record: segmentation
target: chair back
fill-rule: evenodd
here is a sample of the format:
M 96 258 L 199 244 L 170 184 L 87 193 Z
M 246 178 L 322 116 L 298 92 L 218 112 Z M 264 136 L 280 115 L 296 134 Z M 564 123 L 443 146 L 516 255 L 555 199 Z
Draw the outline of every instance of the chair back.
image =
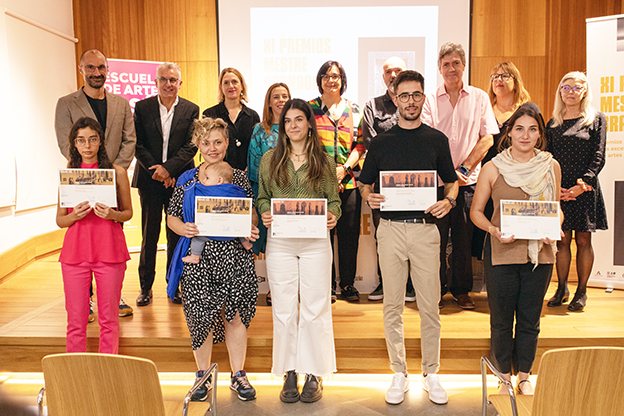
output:
M 42 363 L 47 400 L 48 416 L 74 416 L 78 415 L 111 416 L 129 415 L 136 416 L 164 416 L 165 412 L 161 388 L 156 367 L 152 361 L 140 358 L 120 355 L 87 353 L 49 355 L 43 358 Z
M 587 347 L 585 348 L 571 348 L 550 350 L 545 353 L 541 359 L 533 403 L 532 416 L 585 416 L 592 415 L 609 416 L 624 415 L 624 348 L 612 347 Z

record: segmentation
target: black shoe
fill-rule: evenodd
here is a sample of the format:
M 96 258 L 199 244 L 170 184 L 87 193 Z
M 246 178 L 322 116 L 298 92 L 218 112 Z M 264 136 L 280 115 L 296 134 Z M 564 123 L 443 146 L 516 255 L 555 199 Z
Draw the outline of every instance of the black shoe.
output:
M 174 297 L 172 301 L 175 304 L 181 304 L 182 302 L 181 293 L 179 289 L 176 289 L 176 291 L 174 295 Z
M 298 374 L 293 370 L 289 370 L 284 377 L 284 383 L 282 391 L 280 393 L 280 401 L 287 403 L 292 403 L 296 402 L 300 400 L 300 394 L 298 390 Z
M 567 302 L 569 298 L 569 294 L 570 294 L 568 289 L 566 285 L 565 289 L 558 287 L 555 293 L 552 298 L 548 301 L 547 306 L 550 307 L 556 307 L 561 306 L 563 302 Z
M 306 380 L 301 392 L 300 396 L 300 400 L 305 403 L 312 403 L 318 401 L 322 396 L 322 392 L 323 388 L 322 383 L 322 378 L 311 374 L 306 374 Z
M 336 302 L 337 298 L 336 293 L 334 288 L 332 288 L 331 293 L 331 302 L 332 304 Z
M 272 301 L 271 292 L 269 291 L 266 295 L 266 302 L 267 306 L 272 306 Z
M 359 292 L 353 285 L 349 285 L 341 289 L 341 297 L 346 300 L 350 302 L 359 302 L 360 298 L 359 297 Z
M 568 310 L 570 311 L 577 312 L 583 311 L 583 310 L 586 305 L 587 299 L 587 295 L 585 291 L 581 292 L 577 290 L 575 294 L 573 299 L 568 306 Z
M 149 292 L 141 292 L 141 294 L 137 297 L 136 301 L 136 305 L 140 307 L 149 305 L 151 303 L 152 299 L 152 290 L 147 291 Z
M 200 401 L 205 401 L 208 397 L 208 393 L 212 388 L 212 376 L 209 376 L 205 382 L 192 394 L 190 400 L 195 402 Z M 203 377 L 205 372 L 204 370 L 196 371 L 196 378 L 199 379 Z

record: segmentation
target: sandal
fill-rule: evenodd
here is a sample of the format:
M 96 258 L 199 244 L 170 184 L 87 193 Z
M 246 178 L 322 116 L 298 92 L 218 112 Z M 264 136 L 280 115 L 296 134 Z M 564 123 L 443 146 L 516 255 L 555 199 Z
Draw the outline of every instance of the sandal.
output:
M 272 302 L 271 293 L 270 290 L 266 295 L 266 302 L 267 306 L 272 306 Z
M 532 395 L 534 394 L 534 390 L 530 380 L 526 379 L 527 380 L 522 380 L 518 382 L 517 389 L 518 394 L 525 395 Z

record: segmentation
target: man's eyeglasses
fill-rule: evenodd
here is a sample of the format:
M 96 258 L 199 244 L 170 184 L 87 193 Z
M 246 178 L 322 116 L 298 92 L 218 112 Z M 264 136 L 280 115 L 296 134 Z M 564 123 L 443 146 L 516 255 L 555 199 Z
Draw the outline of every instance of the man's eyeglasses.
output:
M 106 72 L 108 68 L 107 67 L 106 65 L 95 66 L 93 65 L 83 65 L 84 70 L 87 72 L 93 73 L 94 72 L 102 72 L 102 73 Z
M 75 139 L 75 145 L 81 147 L 86 145 L 87 141 L 92 145 L 95 145 L 99 143 L 100 141 L 101 140 L 97 137 L 92 137 L 88 139 L 80 138 Z
M 157 79 L 164 84 L 165 84 L 168 82 L 172 84 L 176 84 L 179 80 L 179 78 L 171 77 L 173 78 L 159 77 Z
M 491 81 L 495 81 L 499 79 L 503 81 L 507 81 L 511 79 L 513 79 L 513 75 L 512 75 L 509 73 L 502 73 L 500 74 L 495 74 L 491 75 Z
M 424 93 L 416 91 L 418 92 L 410 93 L 403 93 L 397 96 L 400 102 L 404 103 L 408 103 L 411 97 L 416 102 L 420 102 L 424 97 Z

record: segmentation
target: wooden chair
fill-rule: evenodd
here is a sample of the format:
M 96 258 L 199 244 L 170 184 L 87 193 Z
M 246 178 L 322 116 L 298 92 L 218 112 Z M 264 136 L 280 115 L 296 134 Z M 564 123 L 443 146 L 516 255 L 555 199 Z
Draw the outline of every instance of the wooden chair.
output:
M 515 395 L 511 383 L 507 382 L 486 357 L 482 357 L 481 364 L 483 387 L 483 416 L 487 415 L 487 404 L 493 404 L 501 416 L 529 416 L 624 416 L 624 348 L 614 347 L 582 347 L 579 348 L 556 349 L 545 352 L 542 356 L 534 395 Z M 486 365 L 507 387 L 510 394 L 497 394 L 487 397 L 486 374 Z
M 216 415 L 216 397 L 217 363 L 213 364 L 201 380 L 196 383 L 187 394 L 181 406 L 164 402 L 160 382 L 155 364 L 150 360 L 134 357 L 119 355 L 90 353 L 51 354 L 43 358 L 42 363 L 45 385 L 41 390 L 38 397 L 39 416 L 43 416 L 43 399 L 45 394 L 47 401 L 47 415 L 52 416 L 73 416 L 78 415 L 111 416 L 129 415 L 136 416 L 164 416 L 170 414 L 188 415 L 191 394 L 213 373 L 213 381 L 212 398 L 207 412 L 205 406 L 193 406 L 192 413 Z

